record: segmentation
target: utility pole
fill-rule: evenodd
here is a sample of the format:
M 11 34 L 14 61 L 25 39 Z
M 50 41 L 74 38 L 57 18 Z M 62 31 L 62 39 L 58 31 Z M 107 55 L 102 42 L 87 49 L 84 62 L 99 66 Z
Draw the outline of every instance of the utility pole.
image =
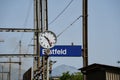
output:
M 44 55 L 42 59 L 44 60 L 42 60 L 43 66 L 43 75 L 42 79 L 45 80 L 49 80 L 49 49 L 46 49 L 46 53 L 45 51 L 46 55 L 45 56 Z M 43 19 L 42 24 L 43 22 L 42 26 L 43 24 L 43 32 L 48 30 L 48 4 L 47 0 L 42 0 L 42 14 L 43 18 L 42 16 Z
M 83 11 L 82 9 L 83 15 L 82 13 L 83 17 L 82 19 L 83 23 L 83 67 L 87 67 L 88 65 L 88 17 L 87 19 L 88 15 L 88 9 L 87 11 L 88 4 L 88 0 L 83 0 Z M 86 75 L 84 75 L 84 80 L 87 80 Z
M 3 80 L 3 70 L 4 66 L 2 64 L 2 80 Z
M 10 61 L 9 66 L 9 80 L 11 80 L 11 58 L 9 58 L 9 63 Z
M 39 30 L 41 32 L 47 31 L 48 29 L 48 19 L 47 4 L 47 0 L 34 0 L 34 29 Z M 48 68 L 49 70 L 48 66 L 49 62 L 48 60 L 48 56 L 43 56 L 41 60 L 40 57 L 39 53 L 40 55 L 40 50 L 39 37 L 39 32 L 35 32 L 34 35 L 34 40 L 35 38 L 34 43 L 35 45 L 34 50 L 34 54 L 35 54 L 39 57 L 35 58 L 34 59 L 34 75 L 36 71 L 40 71 L 41 73 L 42 70 L 42 75 L 40 72 L 40 75 L 36 77 L 40 77 L 41 75 L 42 79 L 43 80 L 49 80 L 49 76 L 48 71 L 49 73 Z M 38 70 L 41 66 L 42 68 L 43 69 Z
M 20 61 L 19 66 L 19 76 L 18 80 L 21 80 L 21 55 L 19 58 L 19 63 Z M 21 54 L 21 41 L 19 41 L 19 54 Z
M 39 56 L 40 52 L 40 48 L 39 39 L 39 34 L 42 30 L 42 1 L 40 0 L 34 0 L 34 29 L 35 29 L 40 32 L 34 32 L 34 46 L 35 44 L 34 49 L 34 54 L 38 56 L 36 57 L 34 57 L 33 64 L 33 77 L 34 75 L 35 77 L 34 78 L 36 79 L 34 80 L 38 80 L 40 76 L 41 75 L 37 76 L 35 76 L 37 70 L 38 71 L 41 71 L 39 70 L 38 70 L 41 65 L 40 60 L 41 62 L 40 58 L 40 54 Z
M 7 75 L 7 80 L 11 80 L 9 78 L 9 71 Z

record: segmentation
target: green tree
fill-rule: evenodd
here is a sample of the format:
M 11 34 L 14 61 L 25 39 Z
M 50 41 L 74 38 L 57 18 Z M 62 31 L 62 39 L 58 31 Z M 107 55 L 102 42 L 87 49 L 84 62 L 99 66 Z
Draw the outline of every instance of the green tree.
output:
M 71 74 L 68 72 L 64 73 L 63 74 L 60 78 L 60 80 L 83 80 L 83 75 L 79 72 L 72 74 Z
M 70 72 L 65 72 L 67 73 L 63 73 L 63 74 L 60 78 L 60 80 L 70 80 L 68 79 L 72 76 L 68 73 Z

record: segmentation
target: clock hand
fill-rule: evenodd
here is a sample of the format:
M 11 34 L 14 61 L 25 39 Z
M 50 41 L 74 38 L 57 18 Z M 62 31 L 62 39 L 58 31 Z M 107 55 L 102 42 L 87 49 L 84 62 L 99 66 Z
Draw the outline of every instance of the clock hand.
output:
M 52 46 L 49 39 L 45 36 L 44 35 L 45 38 L 48 42 L 50 46 Z

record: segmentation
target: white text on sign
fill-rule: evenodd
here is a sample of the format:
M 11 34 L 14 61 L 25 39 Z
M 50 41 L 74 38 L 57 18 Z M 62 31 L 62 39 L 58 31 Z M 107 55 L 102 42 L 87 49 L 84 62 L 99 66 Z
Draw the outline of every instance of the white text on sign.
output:
M 50 54 L 57 55 L 55 54 L 60 55 L 66 55 L 67 54 L 67 50 L 65 49 L 51 49 L 49 54 L 52 55 Z M 45 52 L 46 49 L 42 49 L 42 53 L 44 56 Z

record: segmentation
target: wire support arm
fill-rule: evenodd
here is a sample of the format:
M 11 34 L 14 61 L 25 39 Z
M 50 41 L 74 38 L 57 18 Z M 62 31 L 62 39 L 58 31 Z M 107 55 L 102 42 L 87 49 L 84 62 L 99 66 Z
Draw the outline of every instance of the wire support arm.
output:
M 0 54 L 0 57 L 27 57 L 29 58 L 32 57 L 30 58 L 35 57 L 39 57 L 35 54 Z
M 27 28 L 0 28 L 0 32 L 40 32 L 40 30 Z

